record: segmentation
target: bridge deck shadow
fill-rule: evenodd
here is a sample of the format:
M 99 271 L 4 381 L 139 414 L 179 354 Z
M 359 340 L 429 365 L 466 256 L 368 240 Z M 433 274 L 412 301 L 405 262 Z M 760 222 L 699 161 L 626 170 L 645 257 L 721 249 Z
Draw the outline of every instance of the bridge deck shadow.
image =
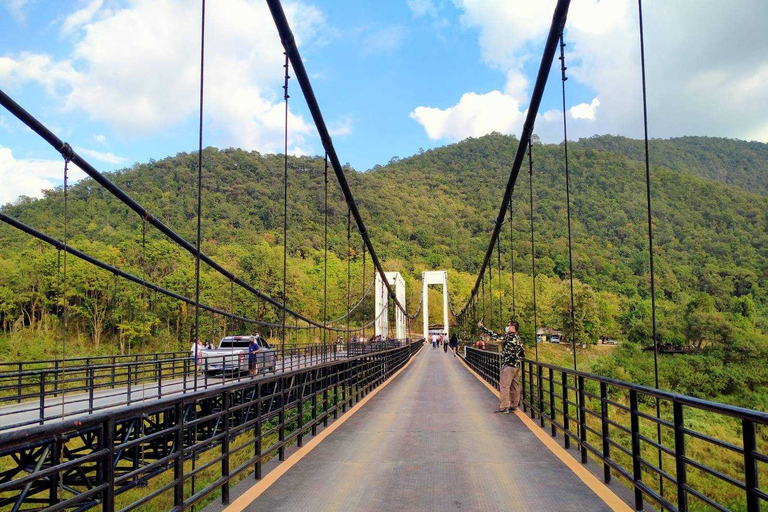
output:
M 245 510 L 298 511 L 354 510 L 359 511 L 429 510 L 612 511 L 514 415 L 494 414 L 498 400 L 449 353 L 426 347 L 407 369 L 254 500 Z M 233 490 L 233 499 L 250 486 L 243 482 Z M 206 512 L 224 508 L 220 505 L 211 505 Z

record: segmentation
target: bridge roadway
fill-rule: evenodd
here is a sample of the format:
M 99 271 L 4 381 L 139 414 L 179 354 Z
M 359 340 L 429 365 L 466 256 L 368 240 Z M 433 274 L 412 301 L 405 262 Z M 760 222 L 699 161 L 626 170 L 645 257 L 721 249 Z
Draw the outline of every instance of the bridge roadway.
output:
M 130 392 L 130 400 L 127 386 L 119 386 L 93 392 L 93 409 L 99 411 L 141 402 L 147 400 L 156 400 L 158 396 L 158 381 L 143 381 L 132 386 Z M 52 390 L 44 402 L 44 422 L 61 421 L 62 417 L 70 417 L 89 413 L 89 393 L 76 393 L 53 395 Z M 17 404 L 0 407 L 0 431 L 7 431 L 39 424 L 41 412 L 38 401 L 25 401 Z M 284 366 L 286 372 L 318 364 L 329 360 L 320 355 L 306 356 L 298 355 L 286 358 L 285 365 L 278 359 L 275 372 L 269 372 L 268 376 L 282 374 Z M 195 384 L 195 375 L 189 375 L 186 379 L 179 377 L 162 381 L 162 397 L 193 391 Z M 247 375 L 223 379 L 219 376 L 209 375 L 207 379 L 200 373 L 197 378 L 197 389 L 205 389 L 251 378 Z M 337 359 L 346 358 L 346 352 L 340 351 L 335 354 Z
M 247 479 L 234 488 L 231 506 L 211 505 L 203 512 L 280 511 L 391 511 L 395 510 L 532 511 L 607 511 L 620 509 L 610 507 L 567 466 L 514 414 L 495 414 L 499 399 L 454 357 L 440 348 L 425 347 L 405 370 L 273 483 L 263 489 L 267 476 L 253 487 L 253 480 Z

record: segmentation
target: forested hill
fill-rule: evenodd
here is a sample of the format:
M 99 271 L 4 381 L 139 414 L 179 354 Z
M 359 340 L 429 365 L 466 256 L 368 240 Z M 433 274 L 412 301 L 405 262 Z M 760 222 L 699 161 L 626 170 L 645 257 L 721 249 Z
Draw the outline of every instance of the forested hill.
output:
M 714 180 L 766 196 L 768 192 L 768 144 L 757 142 L 747 142 L 734 139 L 707 137 L 680 137 L 669 139 L 654 139 L 650 141 L 650 159 L 653 165 L 661 166 L 678 171 Z M 645 157 L 643 141 L 630 139 L 623 137 L 606 135 L 582 139 L 577 144 L 582 147 L 608 151 L 624 155 L 634 160 L 644 161 Z
M 725 165 L 721 176 L 738 176 L 741 186 L 758 192 L 766 182 L 766 145 L 719 139 L 685 138 L 654 142 L 652 148 L 654 217 L 662 335 L 667 342 L 701 345 L 733 338 L 736 332 L 765 334 L 768 287 L 768 196 L 703 178 Z M 387 269 L 405 273 L 412 311 L 415 307 L 420 273 L 426 269 L 449 268 L 453 301 L 458 308 L 464 302 L 485 250 L 517 145 L 516 138 L 493 134 L 402 158 L 364 173 L 345 170 L 375 245 Z M 648 269 L 644 168 L 636 153 L 640 142 L 604 136 L 573 144 L 571 152 L 574 262 L 580 297 L 578 327 L 590 339 L 602 334 L 642 341 L 648 339 Z M 209 148 L 204 153 L 203 250 L 247 280 L 277 298 L 281 291 L 282 197 L 282 156 Z M 192 260 L 148 226 L 146 250 L 141 250 L 141 220 L 88 178 L 72 187 L 69 199 L 69 228 L 71 244 L 182 293 L 192 293 Z M 322 281 L 323 160 L 319 157 L 290 158 L 289 219 L 289 304 L 315 317 L 320 316 Z M 537 270 L 541 275 L 540 320 L 556 328 L 565 328 L 560 280 L 567 275 L 565 184 L 561 145 L 534 144 L 534 199 Z M 52 309 L 56 299 L 56 253 L 4 225 L 0 227 L 0 318 L 5 328 L 22 325 Z M 180 154 L 112 173 L 110 178 L 188 240 L 194 240 L 197 154 Z M 83 329 L 117 331 L 110 323 L 128 324 L 126 312 L 111 319 L 109 309 L 113 301 L 129 312 L 127 301 L 115 297 L 110 276 L 96 278 L 100 274 L 74 265 L 71 274 L 73 295 L 81 285 L 83 297 L 71 299 L 82 307 Z M 346 303 L 346 207 L 331 176 L 330 241 L 331 250 L 329 318 L 342 314 Z M 514 194 L 514 237 L 520 316 L 529 315 L 530 234 L 527 172 L 524 168 Z M 63 193 L 56 189 L 40 200 L 25 200 L 3 207 L 4 212 L 55 237 L 62 236 Z M 152 308 L 150 322 L 183 332 L 188 313 L 160 299 Z M 230 308 L 229 284 L 204 272 L 203 301 Z M 502 239 L 504 308 L 509 308 L 510 234 L 505 224 Z M 353 298 L 362 286 L 359 236 L 353 232 Z M 94 328 L 92 294 L 102 303 L 103 324 Z M 251 312 L 252 305 L 245 296 L 237 296 L 237 308 Z M 704 161 L 693 149 L 704 145 Z M 256 309 L 267 320 L 274 313 Z

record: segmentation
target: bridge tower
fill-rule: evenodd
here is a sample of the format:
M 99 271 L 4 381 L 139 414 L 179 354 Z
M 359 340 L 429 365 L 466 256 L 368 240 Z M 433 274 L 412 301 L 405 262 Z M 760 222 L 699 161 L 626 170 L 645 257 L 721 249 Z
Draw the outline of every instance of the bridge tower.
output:
M 442 285 L 443 297 L 443 332 L 449 335 L 448 302 L 448 290 L 447 271 L 425 271 L 422 273 L 423 327 L 424 337 L 428 339 L 429 333 L 429 314 L 428 291 L 429 285 Z
M 380 335 L 386 338 L 390 336 L 388 317 L 390 300 L 379 273 L 376 273 L 375 280 L 375 312 L 376 316 L 375 327 L 375 335 Z M 406 308 L 406 297 L 405 282 L 399 272 L 385 272 L 385 276 L 394 290 L 397 299 L 402 306 Z M 395 338 L 400 339 L 404 339 L 408 336 L 406 330 L 407 320 L 405 315 L 399 308 L 395 308 Z

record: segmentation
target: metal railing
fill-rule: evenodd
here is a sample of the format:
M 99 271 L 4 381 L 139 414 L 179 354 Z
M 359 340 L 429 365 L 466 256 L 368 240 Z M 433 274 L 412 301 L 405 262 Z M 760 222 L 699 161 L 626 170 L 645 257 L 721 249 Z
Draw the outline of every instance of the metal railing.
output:
M 63 359 L 33 360 L 9 362 L 0 362 L 0 374 L 12 373 L 13 372 L 21 373 L 27 371 L 43 369 L 58 369 L 62 367 L 78 367 L 96 365 L 114 364 L 126 362 L 154 361 L 164 359 L 172 359 L 182 357 L 190 353 L 185 351 L 176 351 L 174 352 L 146 353 L 79 357 Z
M 198 365 L 188 352 L 177 358 L 162 358 L 104 364 L 73 366 L 60 366 L 48 369 L 0 373 L 0 431 L 19 428 L 84 414 L 90 414 L 107 409 L 198 390 L 276 372 L 289 372 L 312 365 L 325 363 L 405 345 L 407 340 L 389 340 L 379 343 L 349 344 L 342 349 L 336 345 L 312 345 L 295 348 L 286 348 L 284 359 L 280 357 L 280 351 L 258 353 L 253 364 L 257 375 L 252 375 L 248 355 L 234 354 L 201 358 Z
M 646 502 L 659 509 L 677 512 L 704 510 L 728 511 L 733 510 L 759 511 L 768 494 L 758 481 L 759 466 L 764 470 L 768 460 L 766 450 L 768 413 L 727 405 L 525 359 L 521 378 L 523 409 L 544 428 L 549 428 L 552 436 L 563 435 L 563 446 L 586 465 L 590 458 L 602 465 L 601 476 L 607 484 L 614 476 L 633 492 L 634 507 L 640 511 Z M 467 347 L 464 357 L 469 366 L 498 389 L 499 355 Z
M 145 505 L 158 509 L 180 511 L 197 504 L 204 505 L 220 494 L 222 502 L 229 503 L 231 486 L 252 472 L 257 480 L 261 478 L 263 463 L 275 455 L 282 462 L 291 443 L 302 445 L 306 436 L 316 434 L 319 427 L 338 417 L 401 368 L 421 346 L 420 342 L 258 379 L 251 380 L 91 415 L 86 417 L 0 434 L 0 509 L 85 510 L 98 506 L 108 512 L 129 512 Z

